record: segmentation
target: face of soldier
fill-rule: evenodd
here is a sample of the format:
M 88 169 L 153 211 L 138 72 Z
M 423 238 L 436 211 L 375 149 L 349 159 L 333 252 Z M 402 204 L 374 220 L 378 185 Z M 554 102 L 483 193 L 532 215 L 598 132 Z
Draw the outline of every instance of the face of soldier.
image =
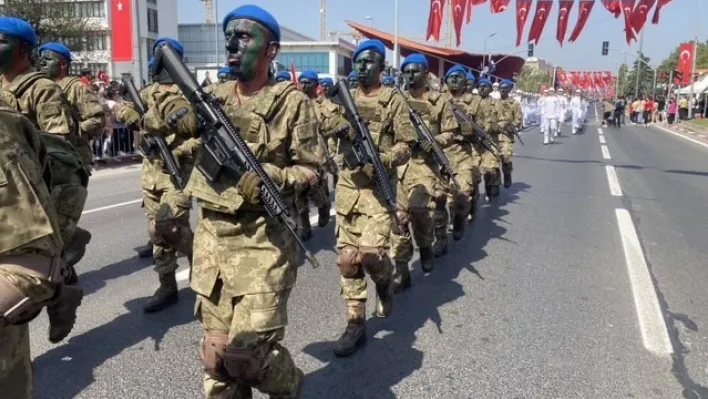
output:
M 321 86 L 324 92 L 325 96 L 329 97 L 330 92 L 331 93 L 333 86 L 332 84 L 328 83 L 322 83 Z
M 223 83 L 227 81 L 228 80 L 228 76 L 229 75 L 221 73 L 223 74 L 218 74 L 218 79 L 220 83 Z
M 20 44 L 18 40 L 9 36 L 0 33 L 0 74 L 3 74 L 11 70 L 19 54 L 18 50 Z
M 476 88 L 476 83 L 474 79 L 469 79 L 467 80 L 466 81 L 466 91 L 470 93 Z
M 511 86 L 504 85 L 506 86 L 500 86 L 500 93 L 502 97 L 507 98 L 509 95 L 511 91 Z
M 454 72 L 447 77 L 446 82 L 451 92 L 455 94 L 459 94 L 465 90 L 467 86 L 467 82 L 465 74 L 461 72 Z
M 246 82 L 250 82 L 257 76 L 259 72 L 267 71 L 270 66 L 270 58 L 274 57 L 278 50 L 276 42 L 270 41 L 271 36 L 268 30 L 258 23 L 249 20 L 241 19 L 235 19 L 228 22 L 225 32 L 226 49 L 228 52 L 227 63 L 233 74 L 239 81 Z
M 492 90 L 492 86 L 488 84 L 484 83 L 485 84 L 480 84 L 478 87 L 479 93 L 482 98 L 486 98 L 487 97 L 491 94 Z
M 302 91 L 310 97 L 310 98 L 314 98 L 316 96 L 317 86 L 318 88 L 318 83 L 316 80 L 312 80 L 304 77 L 299 79 L 299 82 L 302 88 Z
M 41 71 L 47 74 L 50 79 L 56 78 L 60 73 L 61 69 L 65 62 L 65 60 L 58 54 L 54 52 L 49 50 L 44 50 L 40 56 L 40 61 L 39 65 Z
M 410 89 L 420 89 L 425 87 L 426 79 L 427 75 L 427 71 L 424 65 L 417 63 L 409 63 L 404 67 L 403 71 L 403 75 Z
M 380 81 L 381 70 L 383 65 L 382 58 L 379 54 L 371 50 L 366 50 L 357 55 L 355 61 L 355 69 L 357 72 L 357 81 L 364 87 L 372 87 L 381 82 Z
M 358 85 L 358 77 L 349 77 L 347 81 L 348 87 L 352 89 L 356 88 Z

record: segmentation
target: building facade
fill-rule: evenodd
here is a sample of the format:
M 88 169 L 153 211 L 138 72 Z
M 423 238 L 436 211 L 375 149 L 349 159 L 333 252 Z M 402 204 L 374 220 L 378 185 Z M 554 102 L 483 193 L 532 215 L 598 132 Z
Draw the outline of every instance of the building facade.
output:
M 524 65 L 532 69 L 537 70 L 544 72 L 552 70 L 554 66 L 549 62 L 543 59 L 536 57 L 528 57 Z

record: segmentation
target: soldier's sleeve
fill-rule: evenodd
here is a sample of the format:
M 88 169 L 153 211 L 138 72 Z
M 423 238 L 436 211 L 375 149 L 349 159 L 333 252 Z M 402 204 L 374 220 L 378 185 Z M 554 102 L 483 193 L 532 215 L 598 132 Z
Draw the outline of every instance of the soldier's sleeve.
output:
M 512 109 L 513 113 L 512 123 L 513 123 L 515 127 L 520 128 L 523 122 L 523 111 L 521 106 L 519 103 L 515 101 Z
M 322 114 L 323 116 L 321 120 L 320 130 L 322 137 L 328 140 L 333 138 L 333 133 L 339 128 L 343 126 L 348 126 L 348 121 L 340 111 L 337 107 L 332 109 L 325 109 Z
M 101 134 L 106 124 L 106 116 L 103 108 L 94 89 L 89 86 L 79 84 L 77 85 L 79 91 L 76 106 L 80 117 L 79 126 L 82 132 L 86 133 L 90 136 L 97 136 Z
M 415 141 L 415 132 L 408 113 L 404 108 L 403 100 L 397 92 L 393 97 L 389 104 L 393 124 L 394 140 L 394 144 L 389 151 L 385 154 L 389 161 L 387 166 L 391 168 L 401 166 L 407 163 L 411 155 L 411 148 Z
M 184 156 L 189 156 L 194 157 L 201 145 L 201 139 L 197 138 L 190 138 L 175 148 L 172 152 L 176 158 L 180 158 Z
M 461 127 L 454 116 L 452 109 L 452 100 L 450 99 L 444 101 L 441 108 L 440 121 L 440 126 L 441 128 L 440 133 L 435 139 L 442 148 L 446 148 L 454 143 L 455 135 L 460 133 Z
M 31 93 L 31 101 L 35 108 L 35 112 L 39 128 L 43 131 L 51 134 L 62 135 L 67 135 L 76 132 L 76 127 L 74 123 L 70 106 L 66 97 L 60 87 L 55 83 L 47 79 L 43 79 L 33 86 Z
M 114 112 L 116 120 L 120 123 L 129 126 L 135 126 L 141 120 L 141 116 L 133 103 L 126 101 L 115 104 Z

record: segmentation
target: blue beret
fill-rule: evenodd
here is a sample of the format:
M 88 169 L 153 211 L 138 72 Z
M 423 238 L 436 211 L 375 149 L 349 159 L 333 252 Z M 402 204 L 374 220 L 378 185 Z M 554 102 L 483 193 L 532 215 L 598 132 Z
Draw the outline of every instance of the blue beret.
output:
M 500 84 L 500 86 L 513 86 L 514 84 L 511 80 L 505 79 Z
M 148 67 L 149 69 L 153 69 L 155 61 L 155 58 L 153 57 L 151 57 L 148 63 Z
M 287 71 L 280 71 L 275 75 L 276 80 L 279 79 L 291 80 L 291 76 L 289 72 Z
M 334 82 L 332 78 L 326 77 L 321 80 L 320 84 L 325 85 L 334 85 Z
M 18 18 L 10 17 L 0 17 L 0 32 L 11 37 L 22 40 L 34 47 L 37 43 L 37 39 L 35 31 L 27 21 Z
M 364 51 L 371 50 L 385 57 L 385 46 L 380 40 L 372 39 L 362 41 L 354 52 L 351 60 L 356 60 L 357 56 Z
M 174 39 L 167 37 L 163 37 L 157 39 L 153 46 L 152 51 L 153 55 L 160 46 L 164 44 L 169 44 L 182 58 L 184 55 L 184 49 L 182 44 L 178 41 Z
M 393 84 L 395 83 L 395 79 L 391 76 L 388 75 L 383 77 L 382 83 L 389 84 Z
M 475 75 L 471 72 L 468 72 L 466 75 L 466 79 L 469 80 L 476 80 L 476 79 Z
M 238 19 L 247 19 L 258 23 L 262 25 L 270 31 L 274 35 L 275 39 L 279 42 L 281 38 L 281 33 L 279 24 L 275 18 L 268 12 L 259 6 L 251 4 L 247 4 L 239 7 L 233 10 L 226 15 L 223 21 L 223 31 L 225 32 L 228 24 L 231 20 Z
M 355 71 L 351 71 L 348 75 L 348 79 L 356 78 L 358 77 L 358 73 Z
M 225 74 L 230 74 L 230 68 L 226 66 L 219 68 L 217 73 L 218 75 Z
M 486 84 L 491 86 L 492 84 L 490 80 L 486 78 L 483 78 L 478 81 L 478 85 Z
M 317 81 L 318 79 L 318 73 L 313 70 L 305 70 L 300 73 L 298 80 L 301 78 L 308 78 L 306 79 Z
M 457 64 L 450 68 L 445 75 L 445 79 L 446 79 L 452 74 L 456 72 L 462 72 L 464 76 L 465 74 L 466 76 L 467 72 L 466 69 L 461 65 Z
M 406 65 L 414 63 L 418 64 L 422 64 L 426 69 L 430 66 L 429 65 L 427 58 L 422 54 L 418 53 L 414 53 L 405 58 L 402 64 L 401 65 L 401 70 L 403 70 L 404 69 Z
M 41 53 L 47 50 L 52 51 L 60 55 L 69 61 L 72 61 L 71 51 L 68 47 L 61 43 L 55 42 L 50 42 L 43 44 L 39 47 L 38 52 Z

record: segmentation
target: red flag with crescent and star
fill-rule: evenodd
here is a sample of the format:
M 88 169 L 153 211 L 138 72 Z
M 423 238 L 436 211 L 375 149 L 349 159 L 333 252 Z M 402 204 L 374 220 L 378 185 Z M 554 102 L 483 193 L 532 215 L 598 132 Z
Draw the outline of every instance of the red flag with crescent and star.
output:
M 453 15 L 452 19 L 456 37 L 456 46 L 459 47 L 461 43 L 461 38 L 462 34 L 461 31 L 465 16 L 465 11 L 468 4 L 468 0 L 452 0 L 451 5 L 453 9 Z
M 615 18 L 619 18 L 621 16 L 622 12 L 621 0 L 602 0 L 603 4 L 604 7 L 610 12 L 614 14 Z
M 689 42 L 687 43 L 682 43 L 679 48 L 679 52 L 677 66 L 677 70 L 683 72 L 683 81 L 679 84 L 686 85 L 692 83 L 692 72 L 694 53 L 694 42 Z
M 441 0 L 431 0 L 429 16 L 426 36 L 426 40 L 429 40 L 431 37 L 438 41 L 440 40 L 440 32 L 442 27 L 443 13 L 444 2 Z
M 672 1 L 673 0 L 659 0 L 652 19 L 652 23 L 656 25 L 657 24 L 659 23 L 659 17 L 661 8 L 663 7 Z
M 569 13 L 573 6 L 575 0 L 559 0 L 559 8 L 560 6 L 558 17 L 556 37 L 560 45 L 562 46 L 565 39 L 566 31 L 567 30 Z
M 493 14 L 505 12 L 508 8 L 511 0 L 491 0 L 490 7 L 491 7 L 491 11 Z
M 532 7 L 532 0 L 517 0 L 516 5 L 516 22 L 517 32 L 516 45 L 517 47 L 521 44 L 523 32 L 528 18 L 529 11 Z
M 636 41 L 636 36 L 631 22 L 631 18 L 634 6 L 635 0 L 622 0 L 621 6 L 624 14 L 625 26 L 625 33 L 627 44 L 631 44 L 631 41 L 634 40 Z
M 575 42 L 578 38 L 585 26 L 595 3 L 595 0 L 581 0 L 579 4 L 578 19 L 576 23 L 575 27 L 568 41 L 571 42 Z
M 481 5 L 482 4 L 486 2 L 488 0 L 468 0 L 466 15 L 466 22 L 468 25 L 471 21 L 472 15 L 472 10 L 473 6 Z
M 538 44 L 547 21 L 548 21 L 553 4 L 553 0 L 538 0 L 537 5 L 536 12 L 529 33 L 528 42 L 534 41 L 536 45 Z
M 133 29 L 132 6 L 132 0 L 110 0 L 111 10 L 111 57 L 113 61 L 134 61 L 133 46 Z
M 639 0 L 632 13 L 631 18 L 631 22 L 635 32 L 639 33 L 643 27 L 647 20 L 649 11 L 653 7 L 657 0 Z

